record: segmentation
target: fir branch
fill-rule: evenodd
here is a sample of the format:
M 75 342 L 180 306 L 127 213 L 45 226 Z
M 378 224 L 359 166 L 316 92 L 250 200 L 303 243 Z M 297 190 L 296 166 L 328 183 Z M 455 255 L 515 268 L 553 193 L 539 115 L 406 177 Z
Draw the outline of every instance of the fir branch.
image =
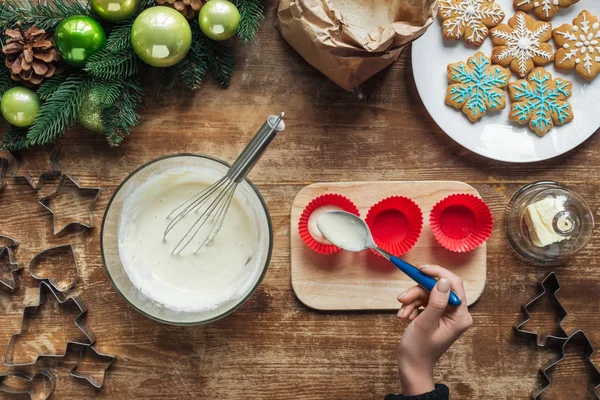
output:
M 90 57 L 84 69 L 87 72 L 93 77 L 97 78 L 110 80 L 117 79 L 125 79 L 135 75 L 139 71 L 140 65 L 139 59 L 134 53 L 132 48 L 115 52 L 104 50 L 98 52 Z
M 138 124 L 140 118 L 136 111 L 141 104 L 143 97 L 143 91 L 139 81 L 136 77 L 126 81 L 123 86 L 121 94 L 113 106 L 107 108 L 103 113 L 103 118 L 106 136 L 108 141 L 111 146 L 119 146 L 125 136 L 129 135 L 132 128 Z
M 202 60 L 205 62 L 206 68 L 211 74 L 222 86 L 229 87 L 235 64 L 235 57 L 227 45 L 213 41 L 204 35 L 197 24 L 193 24 L 192 27 L 193 38 L 190 53 L 187 58 L 193 62 L 198 63 Z
M 69 0 L 57 0 L 53 1 L 43 0 L 5 0 L 0 7 L 0 20 L 9 27 L 19 22 L 25 25 L 35 25 L 39 28 L 47 30 L 53 29 L 64 19 L 70 16 L 77 15 L 84 15 L 91 16 L 93 12 L 89 1 Z
M 239 10 L 241 18 L 237 34 L 246 43 L 255 38 L 256 34 L 261 22 L 264 20 L 263 7 L 262 0 L 233 0 L 233 2 Z
M 40 86 L 37 91 L 37 93 L 41 100 L 45 100 L 56 92 L 65 81 L 67 77 L 66 73 L 54 76 L 49 79 L 44 80 L 44 81 Z
M 190 59 L 192 60 L 185 60 L 176 65 L 178 71 L 182 82 L 189 88 L 193 90 L 198 90 L 201 86 L 202 80 L 206 74 L 207 70 L 207 66 L 206 62 L 202 59 L 196 60 Z
M 124 82 L 120 80 L 95 80 L 92 85 L 91 89 L 100 100 L 105 107 L 113 105 L 118 99 L 121 95 Z
M 9 151 L 17 151 L 25 149 L 28 145 L 27 140 L 27 129 L 15 127 L 15 126 L 10 125 L 0 140 L 0 150 Z
M 121 51 L 127 49 L 131 47 L 131 31 L 134 20 L 133 18 L 120 23 L 115 26 L 108 37 L 106 46 L 106 50 L 113 51 Z
M 10 73 L 8 69 L 4 67 L 4 59 L 1 59 L 2 62 L 0 66 L 0 97 L 2 96 L 4 92 L 17 85 L 15 81 L 11 79 L 11 77 Z
M 158 82 L 161 87 L 167 89 L 171 89 L 174 87 L 179 69 L 180 71 L 179 65 L 186 61 L 180 62 L 177 66 L 166 68 L 154 68 Z
M 72 126 L 76 119 L 83 99 L 92 82 L 90 78 L 83 73 L 79 72 L 75 72 L 70 75 L 60 86 L 49 95 L 38 113 L 36 121 L 27 134 L 28 143 L 32 145 L 39 145 L 54 141 L 63 134 L 65 130 Z

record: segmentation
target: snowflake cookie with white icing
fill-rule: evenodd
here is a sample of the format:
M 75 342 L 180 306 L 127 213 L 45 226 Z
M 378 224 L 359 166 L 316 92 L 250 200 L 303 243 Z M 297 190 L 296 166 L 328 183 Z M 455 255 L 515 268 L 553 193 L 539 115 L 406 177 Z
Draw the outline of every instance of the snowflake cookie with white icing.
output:
M 558 13 L 560 8 L 567 8 L 576 3 L 580 0 L 513 0 L 513 5 L 515 9 L 527 12 L 532 11 L 540 19 L 546 21 L 550 20 Z
M 509 84 L 508 90 L 512 103 L 512 108 L 509 115 L 509 119 L 522 125 L 529 124 L 530 129 L 534 131 L 538 136 L 543 136 L 555 125 L 562 125 L 572 121 L 574 117 L 572 108 L 568 101 L 572 94 L 572 82 L 558 78 L 554 80 L 551 74 L 541 67 L 537 67 L 532 72 L 526 80 L 519 80 Z
M 446 39 L 453 39 L 458 40 L 462 38 L 469 43 L 478 46 L 482 44 L 485 39 L 489 34 L 489 29 L 494 27 L 501 23 L 505 16 L 501 7 L 492 0 L 440 0 L 438 7 L 439 15 L 442 21 L 443 35 Z
M 590 81 L 594 79 L 600 72 L 600 23 L 597 17 L 585 9 L 573 22 L 573 25 L 565 24 L 561 26 L 553 31 L 553 37 L 556 44 L 559 48 L 555 56 L 555 67 L 565 69 L 575 69 L 581 76 Z
M 542 66 L 551 63 L 554 59 L 554 53 L 552 45 L 548 42 L 552 36 L 552 25 L 548 22 L 536 21 L 524 12 L 519 11 L 508 21 L 508 25 L 502 24 L 491 30 L 491 34 L 492 42 L 494 46 L 491 59 L 495 63 L 509 68 L 521 78 L 525 78 L 536 66 Z
M 491 60 L 479 51 L 465 63 L 461 62 L 450 64 L 447 68 L 449 86 L 446 94 L 445 103 L 463 112 L 471 122 L 475 122 L 491 111 L 503 110 L 506 106 L 506 94 L 505 89 L 509 82 L 511 74 L 509 70 L 497 65 L 492 65 Z

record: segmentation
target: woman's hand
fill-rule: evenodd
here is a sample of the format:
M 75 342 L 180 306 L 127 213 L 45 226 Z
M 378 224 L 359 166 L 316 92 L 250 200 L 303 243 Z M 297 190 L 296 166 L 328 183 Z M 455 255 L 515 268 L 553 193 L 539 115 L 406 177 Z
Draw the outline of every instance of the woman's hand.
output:
M 420 286 L 412 287 L 397 298 L 403 305 L 398 314 L 398 318 L 412 321 L 406 330 L 398 346 L 397 356 L 401 383 L 404 395 L 416 395 L 425 393 L 435 390 L 433 371 L 435 365 L 439 359 L 461 335 L 471 327 L 473 322 L 467 307 L 467 301 L 462 279 L 442 267 L 426 265 L 420 268 L 424 273 L 438 278 L 438 282 L 430 294 Z M 448 306 L 449 293 L 451 289 L 461 298 L 462 304 L 458 307 Z M 426 307 L 424 311 L 419 314 L 420 306 Z

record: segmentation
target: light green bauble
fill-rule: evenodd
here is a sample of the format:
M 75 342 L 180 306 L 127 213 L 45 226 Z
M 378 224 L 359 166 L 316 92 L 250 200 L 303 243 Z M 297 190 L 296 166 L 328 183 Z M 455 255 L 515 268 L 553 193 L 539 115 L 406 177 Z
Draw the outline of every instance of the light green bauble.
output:
M 76 15 L 64 19 L 57 27 L 55 31 L 55 44 L 63 60 L 69 64 L 75 66 L 84 66 L 89 58 L 91 56 L 105 47 L 106 43 L 106 35 L 104 30 L 100 24 L 92 18 L 81 15 Z
M 10 89 L 3 94 L 0 105 L 1 111 L 6 121 L 15 126 L 20 127 L 29 127 L 34 123 L 41 106 L 41 102 L 39 96 L 31 90 L 23 87 L 16 87 L 11 89 Z
M 78 123 L 83 127 L 92 131 L 101 133 L 104 132 L 104 124 L 102 118 L 102 114 L 104 107 L 102 100 L 97 91 L 91 88 L 85 95 L 81 104 L 78 116 Z
M 192 40 L 192 33 L 189 23 L 183 15 L 174 9 L 162 6 L 156 6 L 148 9 L 142 12 L 136 19 L 132 27 L 131 40 L 134 49 L 137 55 L 146 63 L 155 67 L 169 67 L 174 65 L 181 61 L 187 54 L 190 48 Z
M 139 7 L 140 3 L 140 0 L 92 0 L 91 2 L 94 10 L 102 19 L 111 22 L 121 22 L 133 16 Z
M 225 0 L 210 0 L 201 8 L 199 15 L 199 24 L 202 31 L 207 37 L 216 41 L 221 41 L 229 39 L 237 33 L 240 22 L 240 15 L 239 11 L 235 5 L 229 1 Z

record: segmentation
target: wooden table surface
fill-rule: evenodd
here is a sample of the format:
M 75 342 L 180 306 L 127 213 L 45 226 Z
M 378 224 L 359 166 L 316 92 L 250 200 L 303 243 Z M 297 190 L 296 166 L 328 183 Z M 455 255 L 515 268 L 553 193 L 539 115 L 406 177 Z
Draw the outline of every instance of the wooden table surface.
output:
M 443 134 L 426 112 L 416 90 L 410 63 L 410 47 L 395 64 L 353 92 L 343 91 L 310 66 L 284 42 L 274 27 L 277 1 L 267 1 L 265 21 L 256 40 L 247 46 L 238 45 L 239 63 L 230 89 L 224 90 L 209 80 L 196 94 L 182 89 L 163 91 L 149 83 L 142 122 L 121 148 L 108 148 L 103 138 L 82 129 L 74 129 L 65 136 L 58 163 L 86 186 L 99 186 L 103 190 L 93 212 L 97 227 L 90 233 L 74 232 L 53 238 L 49 215 L 36 201 L 54 190 L 57 180 L 51 181 L 40 193 L 8 177 L 8 189 L 0 195 L 0 232 L 20 239 L 18 261 L 27 266 L 34 254 L 55 244 L 74 243 L 80 270 L 78 289 L 90 307 L 89 321 L 98 338 L 98 349 L 119 356 L 101 392 L 67 375 L 73 359 L 53 365 L 59 378 L 53 399 L 113 398 L 123 399 L 381 399 L 387 393 L 400 391 L 395 363 L 395 346 L 407 325 L 389 312 L 320 313 L 307 308 L 295 298 L 290 282 L 290 206 L 300 188 L 315 182 L 377 180 L 430 180 L 442 178 L 465 181 L 478 189 L 500 222 L 506 202 L 519 187 L 534 180 L 551 179 L 562 181 L 583 195 L 596 211 L 600 206 L 600 135 L 595 135 L 581 147 L 558 159 L 530 165 L 513 165 L 490 161 L 467 151 Z M 202 152 L 232 162 L 268 114 L 287 111 L 287 131 L 278 138 L 250 176 L 265 198 L 274 221 L 274 255 L 266 279 L 250 300 L 238 312 L 209 326 L 187 327 L 166 326 L 141 316 L 114 290 L 105 274 L 100 254 L 99 227 L 104 210 L 114 189 L 134 168 L 156 157 L 179 152 Z M 521 319 L 520 305 L 536 292 L 536 283 L 548 270 L 520 263 L 507 248 L 500 223 L 489 240 L 487 286 L 481 300 L 471 308 L 475 324 L 438 363 L 436 379 L 449 385 L 454 399 L 526 399 L 538 383 L 538 368 L 556 355 L 551 351 L 541 349 L 515 337 L 512 326 Z M 597 234 L 572 264 L 555 269 L 563 286 L 559 296 L 569 313 L 564 325 L 568 333 L 582 328 L 600 349 L 600 239 Z M 21 288 L 15 293 L 0 291 L 0 354 L 5 352 L 11 334 L 19 331 L 23 302 L 35 301 L 37 286 L 24 270 Z M 554 398 L 584 399 L 567 384 L 581 381 L 570 377 L 584 370 L 573 365 L 561 369 L 562 386 L 553 388 Z M 50 326 L 47 330 L 60 333 L 66 330 Z M 53 340 L 47 334 L 39 340 Z M 0 399 L 12 398 L 0 393 Z

